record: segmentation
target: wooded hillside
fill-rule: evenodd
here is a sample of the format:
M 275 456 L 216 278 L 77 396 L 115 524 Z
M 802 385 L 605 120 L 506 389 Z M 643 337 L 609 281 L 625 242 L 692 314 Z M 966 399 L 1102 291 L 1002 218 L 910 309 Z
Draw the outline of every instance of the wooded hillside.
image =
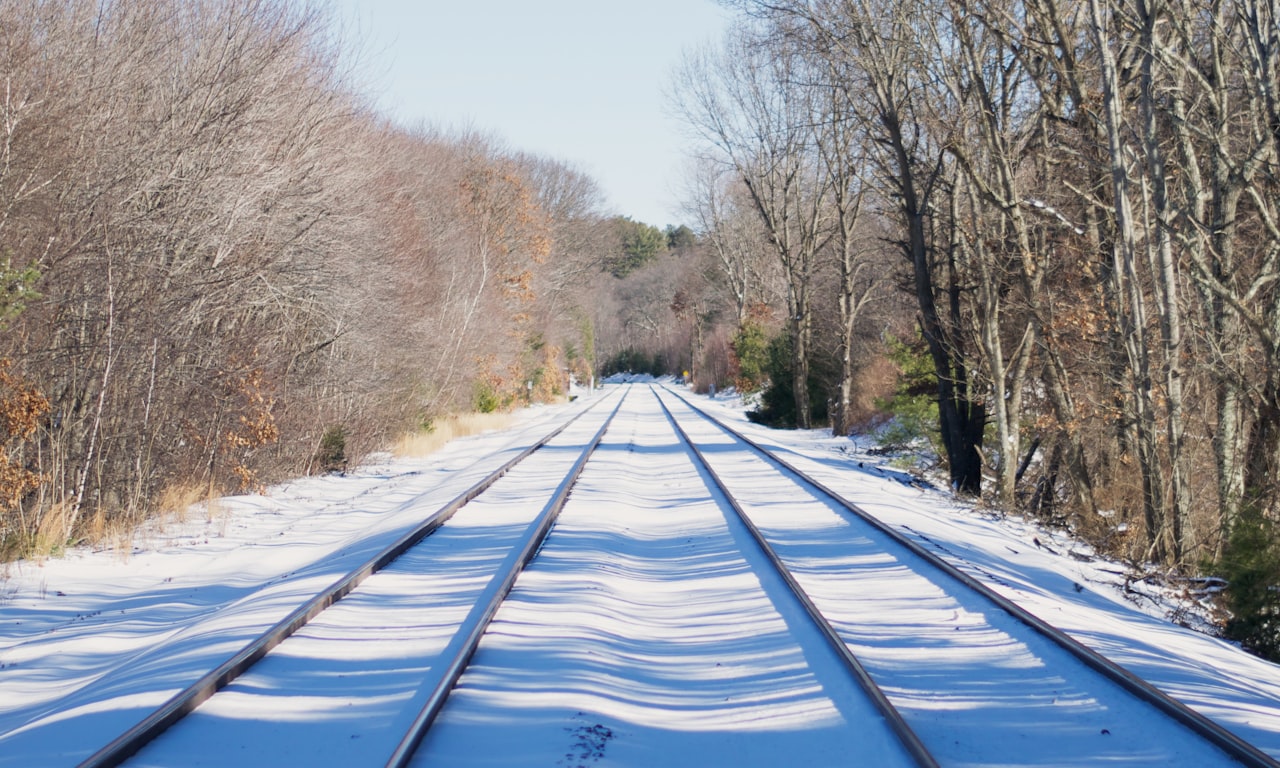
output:
M 769 0 L 724 0 L 738 18 L 726 40 L 689 53 L 670 86 L 673 108 L 701 138 L 689 170 L 686 226 L 660 228 L 605 211 L 595 181 L 559 161 L 511 151 L 493 136 L 396 127 L 374 112 L 351 75 L 348 45 L 324 7 L 293 0 L 0 0 L 0 401 L 0 538 L 8 555 L 44 550 L 131 523 L 182 498 L 332 467 L 454 411 L 493 410 L 564 395 L 571 371 L 582 379 L 619 369 L 688 374 L 697 388 L 763 389 L 759 420 L 846 433 L 889 425 L 900 435 L 932 438 L 955 491 L 1074 530 L 1112 554 L 1186 574 L 1217 569 L 1254 590 L 1234 614 L 1262 622 L 1250 643 L 1280 645 L 1273 585 L 1280 582 L 1280 278 L 1280 15 L 1276 0 Z
M 565 292 L 592 271 L 611 236 L 594 181 L 557 161 L 515 153 L 488 136 L 400 130 L 373 113 L 347 73 L 350 55 L 333 18 L 313 4 L 283 0 L 123 0 L 103 3 L 2 0 L 0 8 L 0 231 L 6 327 L 0 340 L 7 408 L 0 540 L 11 554 L 43 549 L 133 523 L 154 509 L 209 491 L 244 489 L 364 452 L 444 414 L 564 394 L 570 369 L 589 373 L 579 307 Z
M 785 281 L 785 315 L 773 325 L 782 344 L 794 411 L 779 414 L 803 427 L 828 413 L 838 433 L 850 429 L 860 365 L 847 354 L 874 335 L 894 346 L 900 375 L 916 360 L 928 361 L 939 448 L 954 489 L 1069 527 L 1135 562 L 1153 561 L 1186 573 L 1221 562 L 1236 590 L 1253 589 L 1257 603 L 1234 606 L 1267 627 L 1248 642 L 1276 643 L 1275 600 L 1264 595 L 1280 577 L 1273 525 L 1280 511 L 1280 19 L 1275 0 L 1196 3 L 1177 0 L 892 0 L 725 0 L 740 13 L 737 27 L 722 44 L 691 54 L 675 79 L 679 110 L 704 140 L 711 183 L 699 198 L 714 238 L 733 238 L 741 219 L 717 214 L 726 198 L 753 217 Z M 880 279 L 909 299 L 914 327 L 908 336 L 879 308 Z

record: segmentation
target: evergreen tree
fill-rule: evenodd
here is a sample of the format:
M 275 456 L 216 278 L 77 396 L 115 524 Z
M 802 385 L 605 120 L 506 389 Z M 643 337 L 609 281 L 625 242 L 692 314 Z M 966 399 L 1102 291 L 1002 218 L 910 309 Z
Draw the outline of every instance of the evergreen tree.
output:
M 628 217 L 619 216 L 614 218 L 612 222 L 617 236 L 618 245 L 616 250 L 605 258 L 605 269 L 618 278 L 622 278 L 650 263 L 667 250 L 668 240 L 666 234 L 655 226 L 635 221 Z

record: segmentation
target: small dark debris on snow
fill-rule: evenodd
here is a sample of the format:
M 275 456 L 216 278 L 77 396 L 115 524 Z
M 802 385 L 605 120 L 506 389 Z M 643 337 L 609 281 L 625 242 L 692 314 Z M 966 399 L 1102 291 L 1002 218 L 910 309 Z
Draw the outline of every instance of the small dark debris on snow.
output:
M 608 742 L 614 738 L 614 732 L 608 727 L 600 723 L 595 723 L 590 725 L 582 725 L 575 728 L 565 728 L 574 737 L 574 742 L 560 764 L 573 768 L 588 768 L 603 759 Z
M 1037 548 L 1043 549 L 1045 551 L 1051 554 L 1055 555 L 1059 554 L 1056 550 L 1049 546 L 1041 542 L 1037 537 L 1033 537 L 1033 542 Z

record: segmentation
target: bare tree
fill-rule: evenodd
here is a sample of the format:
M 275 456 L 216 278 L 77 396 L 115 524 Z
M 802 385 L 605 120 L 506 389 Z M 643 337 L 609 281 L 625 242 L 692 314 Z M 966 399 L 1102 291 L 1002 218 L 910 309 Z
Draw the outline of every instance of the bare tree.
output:
M 736 171 L 728 172 L 716 163 L 703 159 L 690 169 L 689 184 L 685 208 L 696 224 L 702 242 L 714 253 L 722 278 L 720 282 L 728 296 L 727 301 L 732 305 L 736 332 L 748 322 L 754 307 L 771 305 L 784 300 L 785 290 L 779 290 L 777 277 L 778 263 L 767 250 L 767 238 L 747 191 Z
M 831 418 L 833 435 L 846 435 L 850 430 L 858 362 L 855 357 L 858 325 L 864 311 L 878 298 L 883 298 L 881 289 L 887 284 L 889 272 L 880 258 L 879 246 L 865 231 L 864 214 L 871 184 L 864 176 L 868 161 L 866 127 L 857 110 L 859 78 L 840 56 L 819 56 L 814 68 L 815 141 L 823 177 L 820 182 L 829 190 L 832 228 L 830 247 L 833 252 L 838 286 L 836 297 L 838 320 L 837 350 L 840 372 L 832 407 Z M 819 51 L 830 51 L 824 46 L 816 46 Z
M 744 183 L 774 251 L 787 277 L 787 324 L 791 345 L 792 377 L 798 427 L 810 427 L 809 382 L 812 328 L 810 283 L 816 258 L 829 239 L 827 187 L 817 183 L 819 170 L 812 139 L 812 114 L 811 91 L 803 86 L 805 62 L 795 47 L 782 36 L 764 40 L 746 27 L 739 27 L 726 39 L 726 48 L 718 55 L 708 51 L 687 58 L 677 80 L 679 110 L 685 120 L 718 150 L 720 159 L 734 169 Z
M 1171 189 L 1155 183 L 1153 199 L 1169 242 L 1160 241 L 1162 248 L 1181 247 L 1190 260 L 1190 278 L 1198 290 L 1204 312 L 1201 326 L 1214 362 L 1208 372 L 1216 380 L 1217 424 L 1214 433 L 1221 530 L 1230 531 L 1243 506 L 1257 507 L 1274 514 L 1278 471 L 1275 457 L 1280 450 L 1276 424 L 1280 418 L 1273 369 L 1276 359 L 1275 283 L 1278 253 L 1275 163 L 1278 157 L 1276 96 L 1280 49 L 1273 3 L 1213 3 L 1208 14 L 1189 3 L 1134 5 L 1130 12 L 1144 34 L 1143 105 L 1149 136 L 1175 135 L 1176 158 L 1166 158 L 1158 141 L 1148 140 L 1146 154 L 1180 170 L 1163 174 L 1178 181 Z
M 742 6 L 789 29 L 801 25 L 828 57 L 837 58 L 856 81 L 855 92 L 863 96 L 857 112 L 871 141 L 874 176 L 882 199 L 893 201 L 902 226 L 902 248 L 910 264 L 921 329 L 938 376 L 940 429 L 953 485 L 961 493 L 978 494 L 981 488 L 983 431 L 986 414 L 981 392 L 974 392 L 970 359 L 960 332 L 960 285 L 953 281 L 939 285 L 939 275 L 951 272 L 952 263 L 939 256 L 933 227 L 934 197 L 945 175 L 945 146 L 926 130 L 925 103 L 928 98 L 925 55 L 914 41 L 929 36 L 916 26 L 938 13 L 937 7 L 926 2 L 891 3 L 874 0 L 825 0 L 821 2 L 762 2 L 742 0 Z

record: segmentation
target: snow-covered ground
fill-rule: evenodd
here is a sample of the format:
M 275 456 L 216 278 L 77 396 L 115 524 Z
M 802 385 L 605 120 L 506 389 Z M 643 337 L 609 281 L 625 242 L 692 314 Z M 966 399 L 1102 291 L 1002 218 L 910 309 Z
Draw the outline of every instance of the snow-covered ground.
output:
M 56 745 L 47 744 L 58 723 L 75 717 L 79 739 L 105 741 L 131 711 L 164 700 L 153 680 L 208 662 L 298 595 L 323 585 L 438 506 L 538 437 L 562 414 L 585 407 L 595 395 L 569 405 L 531 410 L 512 431 L 459 440 L 425 460 L 381 460 L 348 475 L 309 478 L 275 487 L 263 496 L 237 497 L 140 532 L 129 551 L 75 551 L 60 559 L 11 565 L 0 589 L 0 765 L 56 765 Z M 725 415 L 758 440 L 784 449 L 792 460 L 856 502 L 1053 623 L 1269 752 L 1280 757 L 1280 670 L 1216 639 L 1178 626 L 1166 618 L 1181 605 L 1156 594 L 1136 604 L 1125 590 L 1123 568 L 1093 556 L 1087 548 L 1021 521 L 1002 519 L 956 503 L 937 489 L 919 486 L 853 445 L 822 432 L 771 432 L 746 422 L 736 401 L 726 398 L 700 403 Z M 574 560 L 574 548 L 553 549 L 549 539 L 540 569 L 531 571 L 503 620 L 520 626 L 547 612 L 538 590 L 568 584 L 582 599 L 565 603 L 587 638 L 578 647 L 586 654 L 600 638 L 625 637 L 627 624 L 644 619 L 610 602 L 604 580 L 621 562 L 655 586 L 662 574 L 682 571 L 677 553 L 652 550 L 667 524 L 701 530 L 704 508 L 691 504 L 686 518 L 611 505 L 601 495 L 599 504 L 566 513 L 561 532 L 566 538 L 589 527 L 625 547 L 611 561 Z M 749 749 L 756 764 L 786 764 L 804 740 L 805 729 L 855 716 L 820 703 L 794 710 L 791 735 L 773 756 L 735 716 L 766 711 L 765 701 L 703 711 L 689 706 L 710 696 L 714 681 L 689 675 L 684 703 L 668 678 L 628 698 L 620 718 L 685 734 L 679 764 L 718 765 L 726 744 Z M 565 689 L 566 729 L 586 752 L 564 764 L 595 764 L 615 727 L 592 716 L 600 691 Z M 462 726 L 458 741 L 444 730 L 425 745 L 443 755 L 467 750 L 466 724 L 484 723 L 483 711 L 465 708 L 501 690 L 499 679 L 481 671 L 441 719 Z M 639 499 L 655 490 L 656 478 L 631 473 L 624 456 L 616 469 L 589 472 L 575 499 L 589 503 L 595 488 L 620 488 Z M 720 588 L 691 573 L 678 591 L 626 595 L 628 610 L 662 612 L 662 621 L 688 595 Z M 527 670 L 526 687 L 501 694 L 537 701 L 554 676 L 549 668 Z M 77 698 L 79 689 L 111 673 L 112 705 Z M 505 634 L 485 658 L 499 669 L 521 641 Z M 1051 757 L 1024 750 L 1011 754 L 1009 764 L 1057 765 Z M 686 664 L 689 657 L 632 659 L 636 664 Z M 721 616 L 720 633 L 757 615 Z M 328 760 L 311 756 L 308 765 L 347 765 L 350 754 Z M 601 659 L 575 658 L 587 680 Z M 109 672 L 120 659 L 135 659 L 128 675 Z M 615 649 L 608 660 L 619 664 L 628 657 Z M 682 509 L 678 499 L 669 499 L 660 509 Z
M 1183 594 L 1150 588 L 1136 590 L 1125 565 L 1096 556 L 1088 546 L 1024 520 L 1002 517 L 964 504 L 869 455 L 850 449 L 850 442 L 817 430 L 807 433 L 766 430 L 748 422 L 732 399 L 709 404 L 709 408 L 761 443 L 782 450 L 789 461 L 855 503 L 1039 616 L 1275 757 L 1280 757 L 1280 666 L 1255 658 L 1228 642 L 1182 625 L 1198 606 Z

